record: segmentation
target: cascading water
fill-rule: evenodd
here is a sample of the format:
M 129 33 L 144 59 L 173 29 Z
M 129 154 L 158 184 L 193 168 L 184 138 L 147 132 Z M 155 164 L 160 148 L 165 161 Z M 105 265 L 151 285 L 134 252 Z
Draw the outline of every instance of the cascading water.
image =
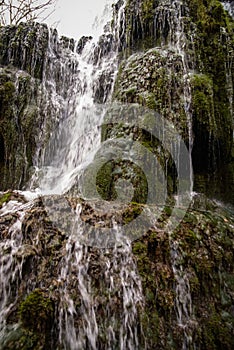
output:
M 160 2 L 155 19 L 154 27 L 156 32 L 164 33 L 168 31 L 166 42 L 162 35 L 160 39 L 162 47 L 167 52 L 171 50 L 178 54 L 181 60 L 183 69 L 183 91 L 184 109 L 187 121 L 188 139 L 188 148 L 190 160 L 190 189 L 191 195 L 193 190 L 193 178 L 192 155 L 193 142 L 192 121 L 192 96 L 190 79 L 192 74 L 194 71 L 193 57 L 188 57 L 187 51 L 187 46 L 188 42 L 193 43 L 193 38 L 188 38 L 189 33 L 185 33 L 185 24 L 184 22 L 186 14 L 188 17 L 187 8 L 181 0 L 176 1 L 166 0 Z M 168 24 L 169 28 L 167 29 Z
M 98 265 L 95 272 L 89 272 L 93 254 L 91 249 L 81 244 L 80 241 L 82 239 L 83 231 L 81 226 L 76 229 L 69 238 L 66 247 L 66 255 L 63 262 L 60 277 L 60 285 L 59 325 L 60 343 L 67 349 L 75 350 L 78 349 L 111 349 L 116 348 L 123 349 L 139 349 L 138 308 L 143 307 L 143 301 L 141 284 L 135 263 L 132 256 L 131 242 L 127 242 L 122 235 L 119 227 L 114 225 L 116 244 L 114 248 L 99 251 L 99 258 L 102 262 L 102 277 L 97 289 L 97 285 Z M 77 288 L 80 297 L 79 312 L 79 324 L 77 327 L 77 308 L 72 298 L 72 289 Z M 122 299 L 122 305 L 117 302 Z M 100 305 L 101 298 L 101 310 L 99 309 Z M 100 314 L 102 319 L 100 323 Z
M 0 349 L 8 330 L 6 323 L 6 318 L 14 306 L 17 300 L 17 286 L 20 279 L 22 279 L 22 269 L 24 260 L 21 253 L 23 238 L 21 232 L 21 227 L 27 209 L 29 209 L 32 205 L 31 203 L 23 205 L 16 201 L 11 201 L 6 208 L 0 210 L 0 217 L 6 213 L 15 215 L 15 220 L 12 222 L 6 237 L 1 237 L 0 248 Z
M 100 252 L 105 262 L 102 286 L 98 293 L 105 291 L 107 295 L 106 306 L 103 326 L 97 321 L 98 315 L 95 306 L 95 290 L 92 286 L 93 281 L 89 273 L 91 256 L 88 247 L 79 242 L 83 234 L 82 228 L 77 226 L 70 236 L 66 245 L 66 254 L 61 264 L 60 283 L 60 303 L 58 311 L 59 325 L 59 339 L 64 349 L 111 349 L 117 346 L 121 349 L 139 349 L 138 335 L 140 331 L 137 329 L 138 319 L 137 307 L 143 304 L 141 285 L 136 266 L 132 255 L 130 242 L 126 242 L 121 235 L 121 227 L 115 226 L 116 240 L 114 248 Z M 70 95 L 71 104 L 66 107 L 66 118 L 50 141 L 48 149 L 44 153 L 39 172 L 39 187 L 43 194 L 61 194 L 70 189 L 75 184 L 80 172 L 92 161 L 93 156 L 101 142 L 101 134 L 99 128 L 106 109 L 95 105 L 96 100 L 104 104 L 111 95 L 117 69 L 117 62 L 119 26 L 122 19 L 124 6 L 124 1 L 118 11 L 116 18 L 115 34 L 106 28 L 106 32 L 96 42 L 89 37 L 80 53 L 73 54 L 75 79 L 71 82 Z M 72 298 L 72 288 L 76 288 L 80 295 L 81 318 L 78 325 L 76 320 L 77 310 Z M 116 295 L 123 300 L 121 319 L 117 318 L 117 313 L 112 310 Z M 105 338 L 100 345 L 100 333 L 105 334 Z M 103 45 L 109 46 L 109 50 L 103 52 Z M 53 84 L 54 78 L 49 75 L 49 80 Z
M 194 324 L 192 309 L 192 300 L 191 296 L 190 285 L 187 273 L 183 269 L 181 265 L 182 253 L 180 252 L 180 248 L 178 242 L 174 241 L 171 244 L 171 259 L 173 272 L 175 277 L 176 287 L 176 300 L 175 305 L 177 317 L 178 325 L 182 329 L 184 336 L 182 350 L 191 349 L 195 349 L 193 342 L 192 334 L 193 322 Z
M 168 11 L 167 13 L 162 6 L 161 21 L 163 27 L 168 20 L 170 24 L 170 33 L 167 45 L 169 45 L 169 49 L 175 50 L 175 51 L 181 58 L 183 70 L 183 89 L 184 109 L 187 121 L 188 139 L 188 148 L 190 164 L 190 194 L 192 197 L 193 189 L 193 179 L 192 156 L 193 141 L 192 120 L 192 102 L 191 77 L 194 72 L 194 66 L 192 57 L 188 57 L 187 52 L 188 52 L 187 47 L 188 40 L 187 36 L 190 33 L 185 33 L 184 22 L 184 17 L 187 10 L 182 1 L 167 1 Z M 191 297 L 189 280 L 185 271 L 180 263 L 181 253 L 177 243 L 173 239 L 170 233 L 171 258 L 171 262 L 176 284 L 175 290 L 176 294 L 176 299 L 175 306 L 178 324 L 182 329 L 184 335 L 183 346 L 183 350 L 192 348 L 193 343 L 191 334 L 190 325 L 193 321 L 192 314 L 192 299 Z M 193 39 L 191 36 L 189 42 L 193 43 Z M 178 156 L 179 158 L 180 151 L 178 147 Z
M 51 136 L 48 147 L 43 151 L 43 144 L 39 145 L 36 157 L 37 169 L 30 183 L 32 192 L 27 194 L 33 197 L 33 189 L 37 194 L 48 195 L 53 201 L 54 195 L 66 194 L 77 186 L 78 190 L 80 177 L 84 169 L 89 166 L 101 142 L 100 126 L 106 110 L 104 105 L 111 98 L 117 67 L 117 53 L 119 45 L 119 26 L 124 24 L 124 5 L 122 2 L 114 19 L 114 29 L 107 25 L 104 34 L 99 38 L 84 37 L 76 46 L 72 40 L 60 42 L 55 31 L 50 31 L 48 48 L 43 71 L 43 76 L 41 89 L 46 97 L 38 103 L 46 117 L 44 123 L 52 122 L 53 126 L 58 126 Z M 58 281 L 54 281 L 53 288 L 57 288 L 55 294 L 58 298 L 55 311 L 56 318 L 55 332 L 59 340 L 58 349 L 76 350 L 81 349 L 141 349 L 143 341 L 141 334 L 138 309 L 144 306 L 141 283 L 131 249 L 131 244 L 123 235 L 122 228 L 112 221 L 115 246 L 103 249 L 91 247 L 82 243 L 83 237 L 86 233 L 81 223 L 81 208 L 79 204 L 76 208 L 77 222 L 71 231 L 58 239 L 58 245 L 64 253 L 56 263 Z M 191 99 L 192 99 L 190 78 L 194 68 L 192 59 L 187 54 L 187 43 L 191 44 L 192 40 L 188 40 L 184 24 L 185 9 L 182 1 L 163 0 L 159 2 L 155 17 L 155 35 L 169 31 L 167 40 L 163 37 L 161 46 L 152 49 L 152 60 L 157 59 L 161 68 L 160 54 L 164 59 L 165 69 L 171 80 L 176 66 L 181 84 L 179 94 L 175 95 L 182 103 L 187 121 L 191 192 L 193 187 L 192 168 L 192 149 L 193 145 Z M 30 204 L 25 205 L 10 201 L 0 213 L 0 217 L 12 212 L 16 220 L 11 225 L 8 236 L 3 237 L 0 247 L 0 307 L 0 334 L 4 342 L 6 330 L 6 320 L 17 298 L 17 284 L 22 278 L 23 261 L 20 248 L 24 242 L 20 232 L 25 210 L 30 209 Z M 181 262 L 183 254 L 181 245 L 170 236 L 170 262 L 174 278 L 175 300 L 174 306 L 178 325 L 181 330 L 183 350 L 194 348 L 192 336 L 192 328 L 195 324 L 188 272 Z M 230 88 L 229 102 L 232 107 L 233 91 L 231 81 L 231 68 L 232 60 L 231 55 L 227 65 L 227 84 Z M 28 294 L 38 287 L 37 282 L 28 280 Z M 180 154 L 180 142 L 175 145 L 175 153 Z M 40 231 L 34 241 L 35 246 L 40 240 Z M 99 219 L 96 230 L 104 223 Z M 42 282 L 39 288 L 45 288 Z M 126 28 L 121 28 L 124 33 Z
M 63 193 L 72 187 L 79 172 L 90 163 L 101 141 L 101 134 L 99 129 L 106 108 L 101 108 L 95 102 L 106 103 L 111 95 L 117 67 L 118 38 L 107 25 L 104 34 L 99 38 L 91 39 L 89 37 L 84 46 L 81 50 L 75 49 L 81 53 L 72 53 L 72 63 L 75 68 L 70 72 L 66 66 L 66 60 L 61 68 L 62 73 L 68 71 L 68 84 L 65 84 L 65 91 L 67 98 L 65 109 L 65 117 L 62 118 L 63 121 L 52 136 L 48 147 L 44 153 L 39 165 L 39 187 L 42 193 Z M 48 69 L 49 73 L 46 73 L 46 81 L 53 86 L 55 91 L 57 87 L 55 83 L 56 79 L 53 75 L 53 59 L 52 66 L 48 65 Z M 118 33 L 118 28 L 123 15 L 124 4 L 119 9 L 114 30 Z M 49 58 L 53 53 L 53 45 L 49 50 Z M 109 21 L 112 14 L 109 8 Z M 67 62 L 71 65 L 71 59 Z M 49 42 L 54 41 L 51 37 Z

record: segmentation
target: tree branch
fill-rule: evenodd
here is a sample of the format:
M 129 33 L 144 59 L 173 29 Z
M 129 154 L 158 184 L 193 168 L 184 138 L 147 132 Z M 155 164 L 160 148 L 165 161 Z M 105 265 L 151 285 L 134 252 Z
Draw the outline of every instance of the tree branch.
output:
M 20 21 L 25 20 L 25 21 L 32 20 L 39 20 L 42 16 L 47 10 L 54 5 L 53 9 L 47 14 L 44 16 L 43 20 L 47 19 L 55 10 L 55 5 L 56 7 L 57 0 L 47 0 L 43 1 L 39 0 L 0 0 L 0 24 L 4 25 L 7 24 L 19 24 Z

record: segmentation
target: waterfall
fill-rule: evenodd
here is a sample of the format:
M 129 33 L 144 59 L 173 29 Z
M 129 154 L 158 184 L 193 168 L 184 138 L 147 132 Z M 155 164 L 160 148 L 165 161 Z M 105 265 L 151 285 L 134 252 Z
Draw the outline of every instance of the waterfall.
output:
M 101 142 L 101 136 L 100 127 L 106 108 L 104 105 L 110 99 L 117 71 L 117 67 L 118 39 L 120 22 L 124 14 L 124 4 L 123 2 L 114 18 L 115 23 L 112 30 L 110 24 L 112 9 L 110 5 L 108 16 L 106 7 L 105 12 L 105 19 L 109 16 L 104 34 L 97 38 L 85 37 L 82 44 L 80 40 L 72 53 L 68 50 L 63 50 L 57 59 L 57 39 L 52 31 L 49 38 L 49 44 L 44 74 L 44 80 L 45 90 L 49 92 L 53 97 L 53 105 L 59 107 L 60 113 L 60 123 L 51 136 L 48 147 L 43 151 L 43 155 L 38 161 L 36 178 L 30 186 L 35 188 L 35 182 L 43 194 L 59 194 L 64 193 L 72 187 L 76 182 L 78 175 L 92 160 L 93 156 Z M 61 79 L 58 80 L 57 74 Z
M 167 22 L 169 22 L 170 28 L 170 32 L 168 41 L 166 44 L 170 49 L 174 49 L 181 58 L 182 65 L 183 69 L 183 89 L 184 109 L 186 116 L 187 121 L 188 143 L 188 149 L 190 161 L 190 192 L 192 195 L 193 189 L 193 176 L 192 155 L 193 141 L 192 118 L 192 102 L 191 77 L 194 71 L 194 66 L 193 57 L 188 56 L 188 42 L 193 43 L 193 36 L 191 33 L 185 32 L 185 25 L 184 20 L 188 10 L 182 1 L 178 0 L 179 1 L 169 1 L 167 5 L 168 7 L 168 14 L 162 6 L 162 14 L 161 14 L 163 21 L 161 25 L 165 26 Z M 190 38 L 188 39 L 189 34 Z
M 159 5 L 159 10 L 155 19 L 155 27 L 158 31 L 159 26 L 161 33 L 165 32 L 166 23 L 169 23 L 169 32 L 167 42 L 162 36 L 161 41 L 163 49 L 167 51 L 171 50 L 176 52 L 181 58 L 183 73 L 183 93 L 184 109 L 186 116 L 187 123 L 188 141 L 189 164 L 190 170 L 190 195 L 192 198 L 193 192 L 193 171 L 192 160 L 193 138 L 192 111 L 192 99 L 191 78 L 194 72 L 195 66 L 193 57 L 188 56 L 188 44 L 193 42 L 193 34 L 189 32 L 185 32 L 185 16 L 188 15 L 188 10 L 182 1 L 172 1 L 162 1 L 165 6 Z M 169 238 L 171 253 L 171 262 L 175 280 L 175 291 L 176 295 L 175 302 L 175 307 L 178 326 L 182 329 L 183 335 L 183 342 L 182 349 L 184 350 L 193 348 L 193 342 L 191 328 L 193 322 L 192 305 L 192 300 L 190 290 L 190 285 L 186 269 L 185 271 L 181 263 L 182 255 L 179 245 L 172 237 L 170 232 Z M 180 153 L 178 149 L 178 158 Z
M 118 66 L 119 28 L 120 22 L 124 23 L 124 2 L 120 2 L 120 6 L 114 17 L 113 31 L 109 22 L 106 26 L 104 34 L 97 38 L 84 38 L 76 44 L 71 40 L 59 39 L 56 30 L 49 30 L 48 45 L 40 88 L 44 99 L 37 101 L 41 111 L 45 116 L 44 125 L 51 123 L 55 130 L 51 133 L 48 146 L 44 149 L 41 141 L 38 146 L 35 171 L 29 184 L 30 191 L 21 193 L 30 200 L 38 195 L 54 195 L 63 194 L 76 185 L 80 173 L 90 163 L 101 142 L 100 126 L 105 112 L 104 105 L 111 97 Z M 143 307 L 144 300 L 142 292 L 141 282 L 133 256 L 130 242 L 124 237 L 120 226 L 113 222 L 113 227 L 115 246 L 108 249 L 93 249 L 82 243 L 83 229 L 78 223 L 68 235 L 63 258 L 60 262 L 60 271 L 58 281 L 59 302 L 56 308 L 58 337 L 59 341 L 58 347 L 69 350 L 88 349 L 111 349 L 116 348 L 134 350 L 140 347 L 139 308 Z M 24 261 L 19 252 L 24 244 L 21 227 L 25 214 L 33 202 L 25 204 L 10 201 L 0 215 L 5 215 L 15 211 L 18 218 L 9 231 L 9 236 L 0 243 L 0 307 L 0 336 L 3 345 L 8 331 L 14 332 L 19 325 L 10 330 L 6 330 L 6 319 L 17 301 L 17 287 L 21 280 Z M 92 274 L 94 253 L 99 256 L 101 264 L 96 263 L 96 271 Z M 35 285 L 29 280 L 27 291 L 35 290 Z M 110 22 L 112 11 L 105 11 L 105 18 Z M 101 274 L 100 281 L 96 280 L 95 272 Z M 74 302 L 74 292 L 78 295 L 79 301 Z M 80 221 L 79 205 L 76 210 Z M 39 236 L 35 238 L 39 243 Z
M 117 347 L 122 350 L 128 349 L 132 350 L 139 349 L 138 308 L 143 306 L 143 300 L 141 283 L 133 257 L 131 249 L 131 242 L 126 241 L 121 233 L 121 227 L 114 224 L 115 236 L 115 246 L 111 249 L 98 250 L 99 258 L 103 260 L 101 286 L 95 289 L 95 278 L 90 273 L 92 254 L 89 247 L 82 244 L 83 228 L 77 224 L 68 239 L 64 258 L 61 264 L 59 283 L 60 302 L 57 310 L 59 322 L 59 341 L 63 348 L 71 350 L 84 349 L 112 349 Z M 97 40 L 89 38 L 80 52 L 73 56 L 76 63 L 75 76 L 71 94 L 71 107 L 67 106 L 67 115 L 50 141 L 48 149 L 44 153 L 40 173 L 39 186 L 44 194 L 60 194 L 69 190 L 75 184 L 80 172 L 90 163 L 101 142 L 100 126 L 105 113 L 105 108 L 97 106 L 94 102 L 106 103 L 111 96 L 117 68 L 118 38 L 120 21 L 123 14 L 124 2 L 118 12 L 113 34 L 108 27 L 105 33 Z M 80 303 L 78 312 L 73 300 L 73 292 L 74 288 L 79 293 Z M 99 311 L 97 307 L 100 302 L 99 298 L 101 298 L 103 316 L 100 321 Z M 106 53 L 104 45 L 111 47 Z M 79 324 L 77 324 L 77 313 L 79 313 Z M 118 307 L 113 306 L 118 302 Z
M 187 119 L 188 135 L 188 147 L 190 163 L 190 192 L 192 195 L 193 189 L 193 175 L 192 154 L 193 142 L 192 109 L 192 94 L 190 78 L 192 74 L 192 70 L 188 67 L 192 65 L 191 56 L 189 60 L 185 51 L 186 47 L 187 40 L 184 28 L 183 15 L 183 5 L 180 0 L 177 5 L 175 1 L 175 4 L 178 8 L 178 12 L 177 16 L 178 20 L 178 27 L 176 33 L 177 38 L 176 43 L 176 47 L 178 51 L 182 58 L 183 67 L 184 71 L 184 108 L 186 115 Z M 191 42 L 193 42 L 193 38 L 191 38 Z
M 117 70 L 118 37 L 121 18 L 124 14 L 124 6 L 119 8 L 114 34 L 107 25 L 105 34 L 98 39 L 87 39 L 84 46 L 73 55 L 75 69 L 74 73 L 75 79 L 71 82 L 70 105 L 66 105 L 66 115 L 55 134 L 51 137 L 49 146 L 45 151 L 40 166 L 40 173 L 39 186 L 43 194 L 63 194 L 79 183 L 79 177 L 82 172 L 91 162 L 101 142 L 101 135 L 99 127 L 102 123 L 106 110 L 95 103 L 106 103 L 110 99 Z M 60 342 L 67 349 L 73 350 L 80 348 L 96 349 L 100 348 L 100 335 L 102 331 L 95 306 L 97 304 L 93 279 L 88 273 L 90 266 L 90 252 L 87 247 L 82 245 L 79 238 L 83 235 L 82 227 L 76 226 L 66 245 L 66 254 L 61 265 L 60 280 L 59 328 Z M 106 304 L 105 317 L 105 329 L 108 333 L 104 349 L 110 349 L 119 344 L 121 349 L 139 349 L 139 341 L 137 335 L 137 311 L 134 305 L 143 304 L 140 282 L 137 276 L 137 271 L 131 256 L 130 243 L 124 241 L 120 234 L 111 253 L 107 251 L 102 252 L 106 270 L 102 288 L 109 291 L 109 295 L 114 295 L 114 291 L 121 290 L 123 303 L 122 308 L 122 321 L 117 321 L 117 316 L 111 314 L 112 299 L 102 301 Z M 168 1 L 167 12 L 163 6 L 159 6 L 155 26 L 162 32 L 165 25 L 169 20 L 170 30 L 169 39 L 161 49 L 163 54 L 172 52 L 181 58 L 183 73 L 183 92 L 184 109 L 187 121 L 191 193 L 193 189 L 192 153 L 193 142 L 191 101 L 192 97 L 190 79 L 192 72 L 192 64 L 186 53 L 187 45 L 187 39 L 184 27 L 184 4 L 180 1 Z M 192 321 L 192 305 L 189 281 L 179 262 L 180 258 L 179 247 L 171 239 L 171 260 L 176 283 L 175 287 L 176 297 L 175 306 L 178 324 L 183 330 L 183 350 L 188 349 L 192 342 L 189 326 Z M 80 296 L 81 320 L 76 325 L 77 307 L 72 300 L 72 288 L 78 289 Z M 55 79 L 47 74 L 47 80 L 52 81 Z M 103 42 L 109 49 L 103 51 Z M 118 233 L 120 228 L 115 228 Z
M 24 48 L 19 66 L 13 64 L 17 101 L 29 90 L 25 108 L 33 108 L 31 128 L 36 119 L 38 134 L 33 142 L 37 148 L 33 162 L 33 174 L 28 184 L 28 191 L 9 191 L 0 195 L 0 349 L 7 350 L 15 340 L 19 348 L 43 348 L 63 350 L 136 350 L 179 347 L 183 350 L 199 349 L 205 344 L 212 347 L 216 340 L 212 328 L 216 331 L 223 320 L 229 328 L 231 311 L 231 295 L 219 296 L 217 280 L 212 280 L 212 267 L 220 263 L 220 274 L 231 275 L 231 228 L 228 215 L 221 211 L 221 206 L 208 201 L 204 205 L 204 212 L 199 212 L 199 198 L 178 230 L 173 230 L 182 221 L 193 196 L 192 150 L 195 145 L 193 138 L 193 76 L 203 75 L 195 65 L 194 41 L 196 25 L 188 20 L 189 9 L 182 0 L 145 1 L 135 0 L 137 15 L 132 10 L 130 1 L 116 0 L 111 10 L 109 0 L 104 19 L 96 24 L 106 25 L 100 35 L 93 37 L 83 37 L 78 41 L 63 37 L 59 39 L 57 31 L 32 23 L 33 30 L 26 35 L 26 42 L 35 32 L 37 39 L 30 64 L 28 46 L 14 45 L 14 33 L 10 38 L 11 43 L 6 66 L 10 65 L 18 54 L 15 46 Z M 225 61 L 227 93 L 230 112 L 233 112 L 232 50 Z M 98 196 L 110 185 L 114 187 L 113 201 L 101 200 Z M 219 310 L 215 310 L 216 302 L 201 292 L 210 293 L 204 286 L 207 276 L 212 286 Z M 27 163 L 34 153 L 24 147 L 22 159 Z M 227 33 L 222 29 L 219 36 L 231 47 Z M 187 148 L 175 127 L 176 123 L 185 137 Z M 208 299 L 212 304 L 203 313 L 201 309 Z M 209 122 L 217 129 L 212 111 Z M 26 318 L 23 313 L 25 305 L 31 309 Z M 113 96 L 126 104 L 111 103 Z M 27 24 L 22 24 L 17 36 L 22 29 L 27 33 Z M 29 131 L 21 137 L 26 145 Z M 31 300 L 38 294 L 41 304 Z M 217 207 L 217 212 L 211 220 L 211 211 Z M 0 144 L 5 148 L 4 139 L 0 134 Z M 137 42 L 131 53 L 131 40 Z M 156 108 L 160 109 L 162 117 L 154 112 Z M 222 327 L 218 336 L 226 333 Z M 105 164 L 112 165 L 102 172 Z M 20 183 L 25 181 L 23 171 Z M 48 305 L 48 313 L 42 314 Z M 152 116 L 145 106 L 151 108 Z M 210 319 L 208 312 L 214 310 Z M 117 66 L 121 57 L 121 67 Z M 210 128 L 210 145 L 212 133 Z
M 141 286 L 136 267 L 132 257 L 130 242 L 126 242 L 121 235 L 121 229 L 115 226 L 116 240 L 114 248 L 99 252 L 103 264 L 102 269 L 106 272 L 102 276 L 102 284 L 97 292 L 94 276 L 90 275 L 90 270 L 92 255 L 89 248 L 81 244 L 83 228 L 78 225 L 67 240 L 65 256 L 61 264 L 59 283 L 60 303 L 57 310 L 59 322 L 59 340 L 64 349 L 74 350 L 83 348 L 95 350 L 100 348 L 111 349 L 117 346 L 121 349 L 139 349 L 139 344 L 137 324 L 137 308 L 143 305 Z M 64 193 L 77 183 L 78 174 L 92 162 L 93 157 L 101 141 L 99 128 L 105 113 L 105 109 L 100 109 L 95 103 L 97 98 L 101 103 L 106 102 L 111 95 L 117 67 L 117 45 L 110 43 L 111 50 L 103 54 L 100 41 L 89 38 L 80 52 L 73 55 L 75 69 L 73 73 L 75 79 L 71 82 L 70 102 L 66 106 L 66 115 L 55 134 L 51 138 L 49 146 L 42 159 L 41 174 L 39 186 L 44 194 L 59 194 Z M 187 57 L 185 52 L 186 38 L 183 26 L 182 1 L 175 1 L 171 6 L 171 37 L 168 50 L 172 48 L 181 58 L 183 69 L 183 88 L 184 108 L 187 118 L 189 147 L 191 192 L 193 184 L 192 173 L 192 147 L 193 143 L 192 128 L 190 73 Z M 171 240 L 171 252 L 172 266 L 176 283 L 175 287 L 176 297 L 175 306 L 178 324 L 182 329 L 184 335 L 183 344 L 183 350 L 187 349 L 193 344 L 189 327 L 192 319 L 192 305 L 189 282 L 185 272 L 181 267 L 179 247 Z M 121 312 L 121 319 L 118 319 L 118 314 L 113 308 L 114 301 L 122 299 Z M 105 310 L 98 310 L 97 306 L 100 302 L 97 293 L 103 290 L 108 296 L 102 295 L 102 302 L 105 306 Z M 80 301 L 78 306 L 74 304 L 73 295 L 73 289 L 79 291 Z M 113 40 L 112 33 L 107 31 L 102 38 L 109 41 Z M 47 73 L 46 81 L 53 81 L 56 79 Z M 101 322 L 98 318 L 101 311 L 104 315 Z M 100 97 L 100 87 L 103 91 Z M 79 312 L 79 321 L 76 320 Z M 112 86 L 107 85 L 112 81 Z M 165 25 L 165 17 L 162 24 Z M 49 50 L 53 51 L 53 45 Z M 119 33 L 118 26 L 116 32 Z
M 175 11 L 174 23 L 176 23 L 176 27 L 174 28 L 175 34 L 175 47 L 182 59 L 184 75 L 183 89 L 184 97 L 184 108 L 187 120 L 188 136 L 188 148 L 190 164 L 190 193 L 192 196 L 193 190 L 193 170 L 192 159 L 193 137 L 192 112 L 192 92 L 190 80 L 193 72 L 190 67 L 193 66 L 192 58 L 187 56 L 186 50 L 187 48 L 187 35 L 190 33 L 185 34 L 184 23 L 185 10 L 182 1 L 174 1 L 173 3 Z M 181 263 L 181 255 L 180 248 L 177 242 L 172 239 L 170 234 L 171 258 L 171 262 L 176 284 L 175 290 L 176 294 L 175 305 L 178 325 L 182 328 L 184 336 L 182 350 L 195 349 L 193 346 L 193 341 L 190 326 L 192 323 L 192 300 L 190 290 L 190 285 L 187 273 L 184 269 Z M 192 36 L 189 41 L 193 42 Z

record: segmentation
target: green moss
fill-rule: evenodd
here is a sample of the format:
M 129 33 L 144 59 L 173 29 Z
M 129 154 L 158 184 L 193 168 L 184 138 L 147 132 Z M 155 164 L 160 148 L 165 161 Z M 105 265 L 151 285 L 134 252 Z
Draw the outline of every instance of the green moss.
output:
M 156 100 L 156 96 L 153 92 L 151 93 L 146 93 L 148 92 L 142 94 L 138 94 L 138 101 L 141 105 L 145 106 L 150 109 L 153 110 L 157 111 L 158 109 L 159 103 L 159 99 L 157 98 Z
M 10 200 L 12 193 L 10 192 L 6 192 L 8 193 L 4 193 L 3 195 L 0 195 L 0 208 L 1 208 L 3 204 L 8 202 Z
M 3 344 L 1 341 L 1 350 L 40 350 L 43 348 L 39 341 L 39 336 L 36 335 L 31 332 L 23 330 L 19 325 L 17 328 L 12 328 L 14 329 L 10 330 L 6 338 L 5 340 L 4 338 Z
M 160 321 L 158 313 L 155 311 L 151 313 L 150 312 L 150 316 L 146 313 L 142 313 L 140 317 L 141 318 L 141 322 L 143 333 L 148 342 L 153 345 L 152 349 L 157 344 L 158 344 L 159 339 L 160 325 Z
M 146 177 L 144 173 L 140 168 L 140 167 L 129 161 L 122 160 L 118 160 L 108 162 L 102 166 L 99 170 L 96 178 L 96 182 L 97 190 L 101 197 L 106 200 L 116 200 L 118 195 L 118 194 L 115 188 L 115 184 L 119 179 L 125 180 L 130 183 L 128 185 L 133 187 L 134 191 L 131 201 L 137 203 L 146 203 L 148 194 L 148 185 Z M 133 212 L 137 212 L 138 208 L 134 208 Z M 125 216 L 125 221 L 129 220 Z
M 146 0 L 142 2 L 142 8 L 141 6 L 142 11 L 142 15 L 144 20 L 153 20 L 155 14 L 154 11 L 154 0 Z
M 216 126 L 214 112 L 213 88 L 213 84 L 211 79 L 207 76 L 203 74 L 199 75 L 194 75 L 191 80 L 192 90 L 192 99 L 194 115 L 197 121 L 203 126 L 200 127 L 206 127 L 207 131 L 211 133 L 216 131 Z
M 5 81 L 0 87 L 0 115 L 1 115 L 0 119 L 7 118 L 11 118 L 13 113 L 12 108 L 13 103 L 15 98 L 15 86 L 13 82 L 11 81 Z
M 99 170 L 97 174 L 96 181 L 97 190 L 100 196 L 105 200 L 112 200 L 116 199 L 116 193 L 114 189 L 113 178 L 113 170 L 114 168 L 113 161 L 108 161 L 110 162 L 105 163 Z
M 125 49 L 125 54 L 127 54 L 132 50 L 130 49 L 137 50 L 144 50 L 151 47 L 154 47 L 156 43 L 156 39 L 153 34 L 154 30 L 154 21 L 153 21 L 155 14 L 155 0 L 146 0 L 138 2 L 136 1 L 128 0 L 125 7 L 125 13 L 127 26 L 126 27 L 126 40 L 127 46 Z M 136 6 L 138 9 L 138 17 L 135 12 Z
M 31 331 L 36 334 L 44 333 L 48 330 L 48 326 L 50 328 L 53 316 L 53 304 L 51 300 L 44 294 L 42 290 L 36 289 L 26 297 L 26 298 L 20 305 L 19 310 L 19 314 L 23 327 L 27 330 Z
M 230 106 L 227 77 L 231 74 L 229 79 L 233 79 L 233 69 L 228 73 L 227 68 L 230 64 L 230 54 L 233 50 L 234 36 L 233 31 L 234 25 L 233 21 L 224 10 L 220 2 L 216 0 L 204 1 L 206 0 L 189 0 L 188 4 L 190 11 L 192 21 L 197 25 L 197 31 L 195 41 L 196 64 L 202 75 L 193 79 L 194 87 L 194 97 L 193 102 L 195 109 L 195 119 L 197 116 L 201 122 L 203 119 L 203 125 L 208 129 L 208 116 L 212 116 L 211 129 L 214 129 L 214 122 L 217 126 L 216 134 L 223 160 L 230 155 L 232 140 L 232 125 L 231 106 Z M 222 124 L 222 128 L 218 127 Z
M 230 336 L 230 333 L 229 328 L 231 325 L 231 323 L 229 327 L 230 317 L 228 313 L 227 321 L 223 319 L 221 314 L 217 311 L 213 305 L 210 306 L 210 311 L 205 320 L 205 324 L 203 329 L 204 343 L 204 347 L 207 349 L 217 349 L 217 350 L 221 348 L 226 349 L 231 349 L 233 342 L 233 341 Z
M 144 254 L 147 252 L 147 246 L 142 242 L 138 241 L 134 243 L 133 248 L 133 254 L 137 255 Z
M 12 188 L 21 188 L 28 179 L 29 173 L 29 169 L 33 163 L 33 159 L 37 146 L 35 141 L 38 137 L 38 129 L 41 127 L 42 119 L 38 112 L 36 89 L 35 81 L 32 85 L 32 78 L 27 74 L 21 72 L 20 75 L 17 71 L 6 68 L 0 73 L 0 128 L 1 150 L 0 160 L 1 164 L 0 174 L 1 178 L 0 190 L 5 190 Z

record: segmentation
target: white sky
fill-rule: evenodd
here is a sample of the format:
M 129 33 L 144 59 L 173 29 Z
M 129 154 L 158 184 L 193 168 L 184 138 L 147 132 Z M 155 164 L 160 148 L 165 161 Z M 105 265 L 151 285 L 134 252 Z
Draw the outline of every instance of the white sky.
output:
M 106 4 L 110 5 L 116 1 L 114 0 L 58 0 L 56 10 L 46 21 L 50 25 L 56 27 L 60 35 L 64 35 L 75 39 L 79 39 L 83 35 L 91 35 L 95 33 L 95 31 L 92 27 L 96 16 L 100 17 L 104 10 Z

